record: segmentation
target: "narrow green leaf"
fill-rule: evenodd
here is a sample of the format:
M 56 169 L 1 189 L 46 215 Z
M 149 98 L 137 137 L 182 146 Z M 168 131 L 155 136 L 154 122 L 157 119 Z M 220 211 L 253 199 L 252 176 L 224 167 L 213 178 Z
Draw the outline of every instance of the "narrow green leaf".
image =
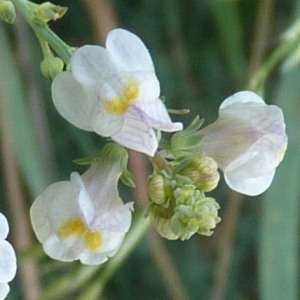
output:
M 260 288 L 261 299 L 271 300 L 282 299 L 296 300 L 298 292 L 298 277 L 299 257 L 298 253 L 300 204 L 299 200 L 300 152 L 300 137 L 299 133 L 300 123 L 299 113 L 300 95 L 300 88 L 299 84 L 300 72 L 299 67 L 285 74 L 282 74 L 281 80 L 275 96 L 279 101 L 276 103 L 282 108 L 284 112 L 289 140 L 288 150 L 285 158 L 282 164 L 278 169 L 275 179 L 270 190 L 265 194 L 262 205 L 262 218 L 259 253 L 259 262 Z
M 36 195 L 47 185 L 46 172 L 42 168 L 41 160 L 32 122 L 30 114 L 29 108 L 26 102 L 26 97 L 22 85 L 21 76 L 16 64 L 12 48 L 8 40 L 4 25 L 0 23 L 0 43 L 1 47 L 0 66 L 0 75 L 1 89 L 3 89 L 3 99 L 0 100 L 5 102 L 5 106 L 8 116 L 8 120 L 11 128 L 15 150 L 25 180 L 28 185 L 31 194 Z
M 229 1 L 211 0 L 210 2 L 212 13 L 214 14 L 217 26 L 219 37 L 223 48 L 224 56 L 224 60 L 227 64 L 231 73 L 232 78 L 235 80 L 236 85 L 241 87 L 247 79 L 245 75 L 246 73 L 246 60 L 243 51 L 243 27 L 240 19 L 240 15 L 238 10 L 236 1 Z

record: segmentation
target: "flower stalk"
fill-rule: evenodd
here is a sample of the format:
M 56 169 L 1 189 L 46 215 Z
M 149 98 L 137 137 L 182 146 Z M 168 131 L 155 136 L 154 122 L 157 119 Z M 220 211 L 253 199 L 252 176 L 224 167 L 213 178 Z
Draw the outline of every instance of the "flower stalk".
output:
M 126 237 L 124 241 L 122 246 L 115 256 L 108 261 L 102 271 L 97 281 L 97 285 L 99 286 L 99 298 L 102 293 L 106 284 L 125 260 L 135 248 L 139 242 L 144 236 L 150 225 L 150 218 L 147 217 L 147 210 L 143 210 L 136 213 L 131 228 Z
M 58 55 L 62 58 L 64 62 L 68 65 L 70 61 L 70 58 L 74 50 L 75 49 L 69 46 L 61 39 L 49 28 L 47 23 L 43 22 L 38 22 L 33 10 L 30 2 L 26 0 L 11 0 L 15 7 L 18 11 L 24 18 L 28 24 L 29 24 L 36 34 L 44 38 Z

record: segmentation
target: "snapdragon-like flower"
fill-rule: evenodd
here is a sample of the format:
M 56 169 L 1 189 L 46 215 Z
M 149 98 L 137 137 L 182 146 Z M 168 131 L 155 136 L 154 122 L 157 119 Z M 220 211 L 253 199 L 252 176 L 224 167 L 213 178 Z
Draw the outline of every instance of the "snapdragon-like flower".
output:
M 71 72 L 61 72 L 54 80 L 52 86 L 52 95 L 55 106 L 61 115 L 76 127 L 89 131 L 93 131 L 102 136 L 111 138 L 118 143 L 131 149 L 153 156 L 158 146 L 155 129 L 170 132 L 182 130 L 182 123 L 172 123 L 163 102 L 159 99 L 160 87 L 149 52 L 141 40 L 135 35 L 123 29 L 114 29 L 107 35 L 106 47 L 88 45 L 77 49 L 71 59 Z
M 8 284 L 15 276 L 17 267 L 16 262 L 16 257 L 15 252 L 13 248 L 10 243 L 5 240 L 7 237 L 9 230 L 8 223 L 5 216 L 0 212 L 0 300 L 5 299 L 10 289 Z
M 276 168 L 283 158 L 287 145 L 287 137 L 285 131 L 285 125 L 283 115 L 281 109 L 273 105 L 267 105 L 264 100 L 254 93 L 249 91 L 242 91 L 226 99 L 221 105 L 219 111 L 219 118 L 212 124 L 200 130 L 198 134 L 205 136 L 197 148 L 197 149 L 216 160 L 219 167 L 223 170 L 226 183 L 234 190 L 244 194 L 253 196 L 263 193 L 270 185 L 274 177 Z
M 75 172 L 71 174 L 71 180 L 58 182 L 51 185 L 35 200 L 31 208 L 30 212 L 33 228 L 38 239 L 43 245 L 44 250 L 50 257 L 63 261 L 71 261 L 79 259 L 82 263 L 87 264 L 94 265 L 102 263 L 115 254 L 121 245 L 125 235 L 131 224 L 131 219 L 132 203 L 123 204 L 122 199 L 119 197 L 117 188 L 118 180 L 123 172 L 125 158 L 127 165 L 127 152 L 122 148 L 116 145 L 112 145 L 105 148 L 100 161 L 92 163 L 91 167 L 81 176 Z

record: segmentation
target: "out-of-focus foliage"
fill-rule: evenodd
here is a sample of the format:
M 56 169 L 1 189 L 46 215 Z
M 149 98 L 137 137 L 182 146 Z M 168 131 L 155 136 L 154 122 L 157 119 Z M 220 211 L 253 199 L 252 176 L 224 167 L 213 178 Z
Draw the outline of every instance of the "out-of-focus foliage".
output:
M 115 0 L 111 2 L 121 26 L 139 35 L 150 50 L 168 107 L 191 109 L 191 113 L 184 117 L 172 116 L 186 124 L 198 114 L 209 122 L 216 118 L 219 104 L 227 97 L 239 90 L 247 88 L 258 14 L 262 2 L 269 1 L 237 0 Z M 290 74 L 275 71 L 265 85 L 265 99 L 269 103 L 280 98 L 277 105 L 282 105 L 286 117 L 291 148 L 287 154 L 286 165 L 281 167 L 265 202 L 263 197 L 252 199 L 245 198 L 237 225 L 231 266 L 228 273 L 224 299 L 296 299 L 299 280 L 298 273 L 299 254 L 297 248 L 299 240 L 297 233 L 298 215 L 299 150 L 299 119 L 300 81 L 298 65 Z M 0 89 L 10 88 L 12 111 L 8 113 L 17 140 L 15 149 L 25 187 L 24 191 L 26 200 L 34 199 L 47 183 L 66 179 L 73 170 L 81 172 L 85 169 L 72 163 L 73 159 L 88 156 L 100 149 L 101 141 L 96 135 L 78 130 L 61 118 L 55 110 L 50 97 L 50 81 L 44 79 L 38 70 L 41 58 L 37 44 L 27 25 L 19 23 L 18 27 L 0 23 Z M 186 242 L 164 241 L 177 268 L 190 299 L 210 299 L 216 286 L 214 279 L 218 257 L 217 250 L 223 238 L 223 226 L 221 221 L 212 237 L 194 237 Z M 160 269 L 153 258 L 149 240 L 145 238 L 106 285 L 103 299 L 133 299 L 156 300 L 172 299 L 167 289 Z M 42 254 L 40 246 L 33 245 L 23 256 L 32 256 L 37 263 L 43 291 L 43 299 L 97 299 L 97 281 L 101 275 L 102 268 L 82 267 L 77 263 L 61 263 L 52 261 Z M 52 29 L 70 45 L 75 46 L 94 43 L 93 30 L 84 1 L 57 1 L 56 4 L 70 7 L 67 14 L 60 20 L 50 25 Z M 281 35 L 296 20 L 293 12 L 299 0 L 269 0 L 273 13 L 270 17 L 270 32 L 264 41 L 265 55 L 262 64 L 279 44 Z M 218 190 L 211 193 L 221 205 L 220 216 L 226 221 L 227 190 L 221 183 Z M 12 290 L 8 299 L 24 299 L 19 278 L 10 285 Z M 9 211 L 6 195 L 3 191 L 0 197 L 0 209 L 13 215 L 15 211 Z M 281 270 L 284 266 L 290 286 L 281 286 Z M 12 77 L 5 71 L 3 63 L 14 63 Z M 128 190 L 122 188 L 123 198 L 130 202 L 133 196 Z M 285 237 L 281 254 L 271 252 L 281 243 L 281 236 Z M 42 145 L 48 145 L 45 151 L 32 142 L 37 135 Z M 5 190 L 4 173 L 0 173 L 0 190 Z M 279 218 L 278 231 L 274 231 L 272 220 Z M 9 47 L 10 54 L 6 54 L 5 47 Z M 9 61 L 12 54 L 15 61 Z M 288 220 L 290 226 L 284 227 Z M 288 287 L 290 294 L 284 292 Z M 50 138 L 45 143 L 44 137 Z M 280 288 L 280 296 L 276 292 Z M 272 278 L 271 274 L 278 274 Z

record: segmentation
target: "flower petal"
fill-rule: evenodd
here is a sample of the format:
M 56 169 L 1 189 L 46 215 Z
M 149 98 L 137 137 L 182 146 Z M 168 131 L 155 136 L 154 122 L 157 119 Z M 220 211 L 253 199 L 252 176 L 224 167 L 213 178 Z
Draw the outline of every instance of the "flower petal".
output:
M 85 88 L 76 81 L 73 76 L 70 72 L 62 72 L 56 76 L 52 84 L 51 88 L 53 101 L 56 108 L 61 115 L 69 122 L 75 126 L 81 129 L 88 131 L 93 131 L 92 124 L 93 117 L 95 113 L 94 111 L 97 103 L 97 98 L 95 89 L 89 88 L 90 89 Z
M 142 70 L 147 71 L 154 72 L 154 68 L 151 57 L 148 50 L 144 44 L 139 37 L 132 33 L 126 30 L 122 29 L 115 29 L 110 31 L 107 37 L 106 43 L 106 47 L 109 53 L 112 58 L 121 69 L 125 71 L 135 71 Z
M 247 103 L 247 105 L 251 104 L 252 103 L 254 105 L 261 105 L 261 104 L 265 105 L 265 103 L 263 99 L 259 96 L 253 92 L 249 91 L 242 91 L 237 93 L 225 99 L 220 106 L 220 110 L 224 109 L 224 108 L 229 106 L 233 104 L 243 104 Z
M 86 189 L 85 188 L 84 183 L 81 177 L 77 172 L 73 172 L 70 177 L 71 182 L 73 185 L 76 191 L 77 195 L 77 200 L 81 213 L 82 216 L 85 221 L 86 226 L 87 225 L 91 223 L 95 216 L 95 207 Z
M 95 253 L 84 253 L 80 255 L 80 260 L 83 264 L 92 265 L 98 265 L 103 263 L 107 261 L 109 257 L 107 253 L 107 252 L 99 252 Z
M 49 236 L 45 242 L 44 241 L 43 247 L 45 252 L 49 257 L 66 262 L 74 261 L 75 260 L 79 259 L 79 257 L 82 251 L 82 247 L 80 247 L 80 243 L 76 243 L 76 241 L 75 241 L 70 245 L 61 240 L 55 235 L 54 234 L 50 236 Z M 72 247 L 72 244 L 76 246 Z
M 225 172 L 224 175 L 225 180 L 228 186 L 232 189 L 240 193 L 251 196 L 256 196 L 260 194 L 261 194 L 268 189 L 271 184 L 275 174 L 275 169 L 273 170 L 267 174 L 254 178 L 248 178 L 240 180 L 238 179 L 233 179 L 229 176 L 231 176 L 230 172 Z
M 61 181 L 63 182 L 58 182 L 51 185 L 36 198 L 31 207 L 30 212 L 31 222 L 36 235 L 40 242 L 44 242 L 58 230 L 66 220 L 79 216 L 80 214 L 79 208 L 77 202 L 76 195 L 74 189 L 72 185 L 69 181 Z
M 96 87 L 99 83 L 100 80 L 104 80 L 111 77 L 116 74 L 120 70 L 111 57 L 106 49 L 100 46 L 87 45 L 77 49 L 73 55 L 71 59 L 71 69 L 75 79 L 85 86 L 90 87 Z
M 281 161 L 284 154 L 285 148 L 282 148 L 282 144 L 279 140 L 278 136 L 274 135 L 268 135 L 264 136 L 254 144 L 245 152 L 232 161 L 224 168 L 224 172 L 231 172 L 233 178 L 242 179 L 249 177 L 251 178 L 254 177 L 261 176 L 275 169 Z
M 180 131 L 183 127 L 182 123 L 178 122 L 173 123 L 171 120 L 166 108 L 162 101 L 159 99 L 151 102 L 140 102 L 132 107 L 132 110 L 136 110 L 135 114 L 139 115 L 140 119 L 144 122 L 149 124 L 153 128 L 164 131 L 169 132 Z
M 262 153 L 267 151 L 271 155 L 276 155 L 284 152 L 287 146 L 287 137 L 285 133 L 285 126 L 282 112 L 280 108 L 272 105 L 261 104 L 249 105 L 249 103 L 237 103 L 230 105 L 220 110 L 218 120 L 210 125 L 209 125 L 199 131 L 205 136 L 200 146 L 201 150 L 218 161 L 220 169 L 225 169 L 230 163 L 233 168 L 233 160 L 237 165 L 237 160 L 241 156 L 245 160 L 244 154 L 248 152 L 251 156 L 258 151 Z
M 0 281 L 0 298 L 1 300 L 5 299 L 8 294 L 10 290 L 10 288 L 8 284 L 6 283 L 1 283 Z
M 130 205 L 124 205 L 116 207 L 112 207 L 111 209 L 105 211 L 95 219 L 95 220 L 91 225 L 91 227 L 101 231 L 108 231 L 111 233 L 125 233 L 128 231 L 131 224 L 132 215 L 131 212 L 131 204 L 127 203 Z
M 7 282 L 11 281 L 15 276 L 17 267 L 16 262 L 16 257 L 15 252 L 13 248 L 8 242 L 4 240 L 0 240 L 0 282 L 4 283 Z
M 121 145 L 130 149 L 144 153 L 150 156 L 153 156 L 158 147 L 158 143 L 156 135 L 152 127 L 142 119 L 138 116 L 136 112 L 130 109 L 127 113 L 124 122 L 123 126 L 120 132 L 111 136 L 113 140 Z
M 115 234 L 111 235 L 111 233 L 107 233 L 111 236 L 109 238 L 109 242 L 107 242 L 107 237 L 105 238 L 105 242 L 104 246 L 105 248 L 101 248 L 101 252 L 93 252 L 95 253 L 90 252 L 86 253 L 82 253 L 80 256 L 80 261 L 85 264 L 92 265 L 97 265 L 103 263 L 108 260 L 108 258 L 114 256 L 119 249 L 122 243 L 124 238 L 124 234 L 117 235 Z M 109 250 L 105 250 L 106 247 Z M 113 237 L 113 242 L 112 240 Z
M 9 230 L 9 228 L 7 220 L 5 216 L 1 213 L 0 214 L 0 239 L 5 239 L 7 237 Z
M 287 136 L 285 130 L 285 125 L 282 110 L 276 106 L 272 105 L 267 105 L 259 96 L 252 92 L 248 91 L 244 91 L 235 94 L 224 101 L 220 107 L 218 120 L 212 124 L 200 130 L 199 133 L 205 136 L 198 149 L 215 159 L 224 173 L 226 181 L 231 188 L 247 195 L 257 195 L 265 191 L 270 185 L 274 176 L 275 169 L 283 158 L 287 145 Z
M 107 112 L 103 110 L 104 111 L 99 111 L 93 122 L 92 127 L 93 125 L 93 130 L 98 134 L 105 137 L 108 137 L 117 133 L 121 130 L 124 121 L 124 117 L 116 114 L 115 115 Z
M 131 212 L 132 208 L 131 204 L 123 204 L 122 199 L 118 196 L 117 183 L 121 173 L 121 166 L 117 164 L 115 165 L 105 164 L 99 165 L 95 162 L 82 176 L 85 186 L 90 198 L 93 199 L 93 204 L 97 213 L 92 221 L 87 225 L 91 230 L 95 230 L 115 232 L 120 232 L 124 233 L 128 231 L 131 223 Z

